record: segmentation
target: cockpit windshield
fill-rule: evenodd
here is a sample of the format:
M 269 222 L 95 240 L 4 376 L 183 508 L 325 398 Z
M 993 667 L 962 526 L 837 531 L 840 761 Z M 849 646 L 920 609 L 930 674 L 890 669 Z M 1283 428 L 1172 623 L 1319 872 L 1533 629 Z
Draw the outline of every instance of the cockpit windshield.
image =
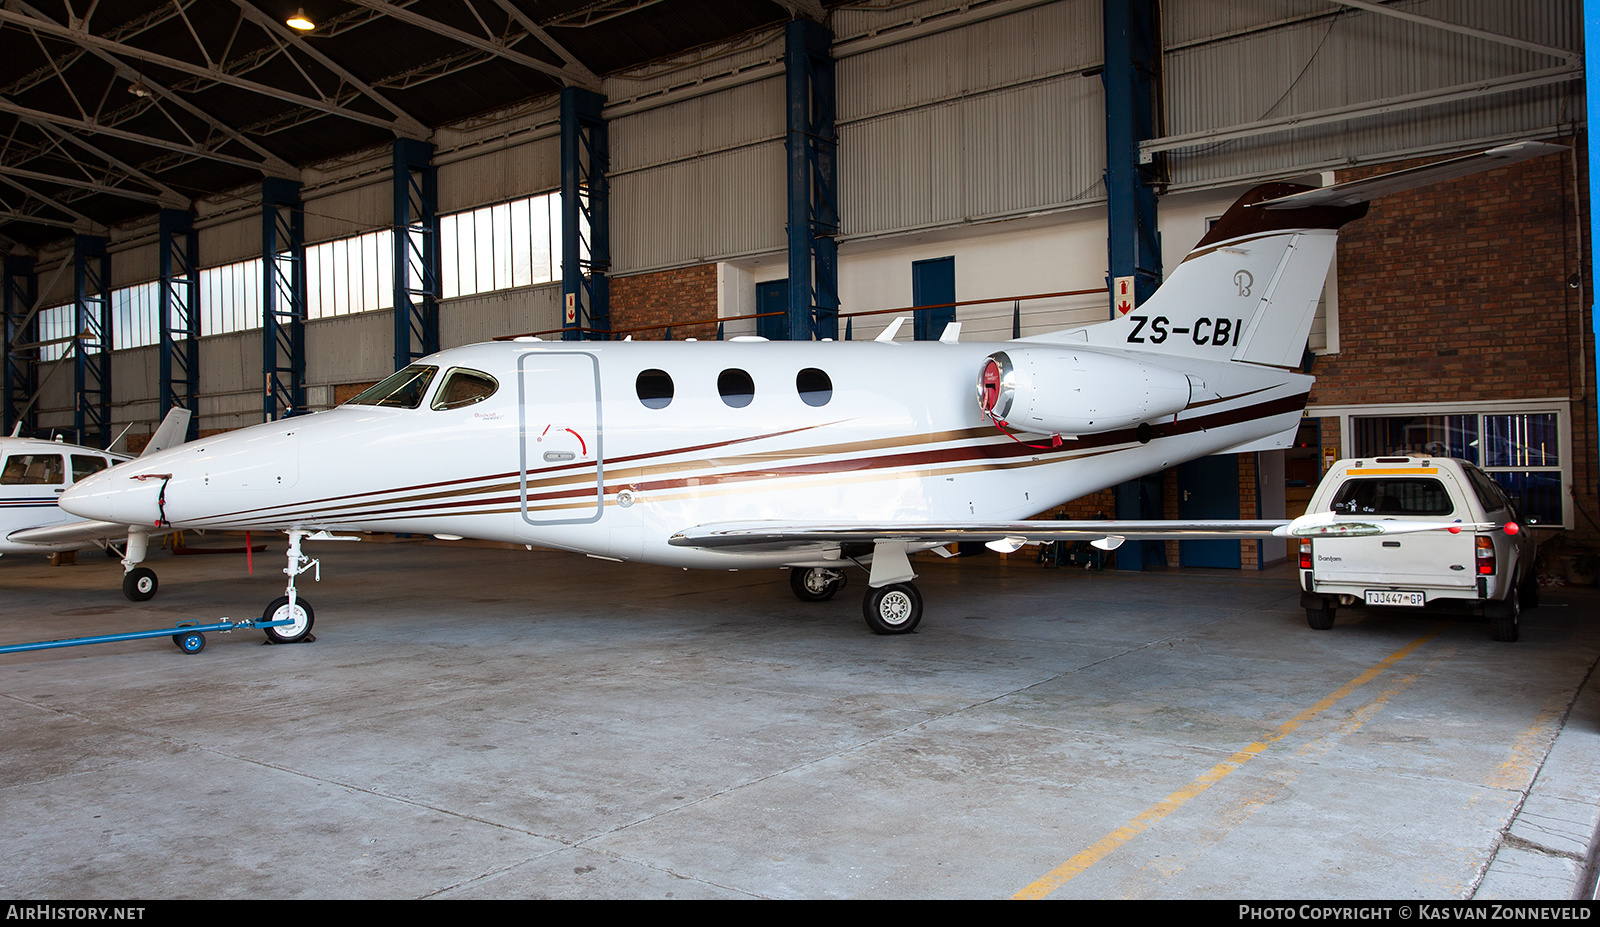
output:
M 439 370 L 435 365 L 411 365 L 393 374 L 349 400 L 345 405 L 365 405 L 412 409 L 419 407 L 430 384 Z

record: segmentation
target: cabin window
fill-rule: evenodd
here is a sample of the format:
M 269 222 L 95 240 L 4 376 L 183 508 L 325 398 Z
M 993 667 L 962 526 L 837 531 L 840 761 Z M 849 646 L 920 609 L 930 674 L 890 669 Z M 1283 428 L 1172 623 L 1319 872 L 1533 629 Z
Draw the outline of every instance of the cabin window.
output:
M 107 461 L 101 457 L 89 455 L 81 455 L 73 454 L 71 459 L 73 483 L 107 468 Z
M 443 410 L 459 408 L 480 402 L 495 394 L 499 383 L 490 374 L 464 368 L 455 368 L 448 372 L 431 405 L 432 410 Z
M 753 400 L 755 389 L 752 378 L 745 370 L 730 368 L 723 371 L 718 377 L 718 390 L 724 402 L 730 407 L 741 408 L 748 406 Z
M 393 374 L 349 400 L 345 405 L 365 405 L 412 409 L 419 407 L 430 383 L 438 371 L 438 367 L 426 365 L 411 365 Z
M 797 374 L 796 387 L 801 399 L 809 406 L 818 407 L 825 405 L 831 400 L 832 388 L 831 379 L 824 371 L 814 368 L 804 368 Z
M 670 375 L 661 369 L 648 369 L 641 372 L 636 379 L 636 392 L 640 401 L 646 408 L 655 409 L 667 408 L 674 396 L 674 384 Z
M 36 485 L 59 484 L 64 482 L 63 458 L 59 455 L 51 454 L 14 454 L 6 460 L 4 468 L 0 473 L 0 485 Z

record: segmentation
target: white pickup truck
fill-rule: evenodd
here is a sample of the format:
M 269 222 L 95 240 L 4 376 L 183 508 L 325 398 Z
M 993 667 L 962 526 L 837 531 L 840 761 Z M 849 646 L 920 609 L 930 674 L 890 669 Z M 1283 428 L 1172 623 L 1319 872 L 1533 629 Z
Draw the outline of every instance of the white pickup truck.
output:
M 1312 629 L 1331 629 L 1337 608 L 1350 605 L 1420 607 L 1443 600 L 1462 601 L 1489 618 L 1494 640 L 1517 641 L 1521 609 L 1536 606 L 1538 589 L 1534 566 L 1535 545 L 1510 499 L 1490 477 L 1471 464 L 1456 459 L 1421 457 L 1381 457 L 1337 461 L 1324 477 L 1309 503 L 1308 514 L 1331 512 L 1382 521 L 1495 524 L 1494 530 L 1425 530 L 1418 533 L 1300 540 L 1299 554 L 1301 600 Z

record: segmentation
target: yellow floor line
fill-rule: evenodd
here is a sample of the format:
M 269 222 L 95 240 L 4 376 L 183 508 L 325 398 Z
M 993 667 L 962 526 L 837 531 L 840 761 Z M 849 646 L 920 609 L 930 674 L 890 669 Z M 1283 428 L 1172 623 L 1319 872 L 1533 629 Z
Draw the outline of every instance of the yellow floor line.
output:
M 1031 900 L 1044 898 L 1133 838 L 1215 784 L 1252 759 L 1398 662 L 1440 633 L 1446 625 L 1440 626 L 1402 648 L 1284 723 L 1272 734 L 1243 748 L 1178 790 L 1144 811 L 1124 825 L 1053 869 L 1012 896 L 1015 900 Z

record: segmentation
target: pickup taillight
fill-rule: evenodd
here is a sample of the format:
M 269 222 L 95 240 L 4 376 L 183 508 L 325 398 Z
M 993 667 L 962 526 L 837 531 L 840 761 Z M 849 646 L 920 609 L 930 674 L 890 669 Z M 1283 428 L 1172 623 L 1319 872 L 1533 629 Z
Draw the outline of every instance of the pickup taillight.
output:
M 1495 551 L 1492 538 L 1480 535 L 1476 537 L 1476 573 L 1480 576 L 1493 576 L 1496 571 Z
M 1311 540 L 1303 537 L 1300 541 L 1299 555 L 1300 563 L 1300 569 L 1305 570 L 1311 570 L 1313 566 L 1311 547 Z

